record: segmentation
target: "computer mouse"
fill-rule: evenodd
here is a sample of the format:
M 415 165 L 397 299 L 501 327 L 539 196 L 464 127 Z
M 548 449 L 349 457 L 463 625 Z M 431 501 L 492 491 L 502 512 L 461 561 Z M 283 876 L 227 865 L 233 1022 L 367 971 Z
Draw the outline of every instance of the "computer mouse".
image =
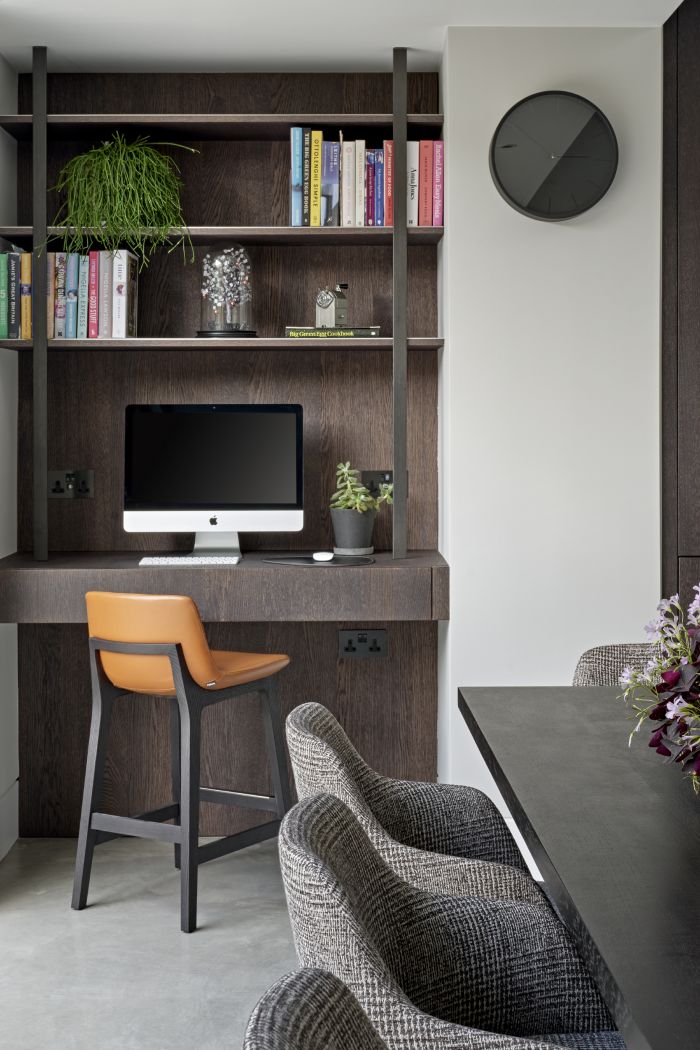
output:
M 320 552 L 315 552 L 312 556 L 314 561 L 321 562 L 327 562 L 332 560 L 334 556 L 332 552 L 322 551 Z

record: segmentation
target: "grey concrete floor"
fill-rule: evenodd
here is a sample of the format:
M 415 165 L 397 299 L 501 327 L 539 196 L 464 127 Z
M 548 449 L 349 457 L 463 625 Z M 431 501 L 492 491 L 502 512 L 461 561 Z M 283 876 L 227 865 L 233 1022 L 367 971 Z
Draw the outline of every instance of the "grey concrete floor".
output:
M 172 865 L 172 846 L 136 839 L 113 840 L 96 849 L 87 910 L 73 913 L 69 906 L 75 849 L 74 839 L 20 840 L 0 864 L 0 1047 L 28 1050 L 240 1050 L 247 1020 L 255 1003 L 277 977 L 297 967 L 274 840 L 203 865 L 199 872 L 199 929 L 189 936 L 179 931 L 179 874 Z

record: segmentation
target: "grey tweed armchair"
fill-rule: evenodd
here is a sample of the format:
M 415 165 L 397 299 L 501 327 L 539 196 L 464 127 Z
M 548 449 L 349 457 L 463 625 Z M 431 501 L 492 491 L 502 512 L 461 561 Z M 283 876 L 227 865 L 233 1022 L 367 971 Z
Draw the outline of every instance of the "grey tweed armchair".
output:
M 565 929 L 551 912 L 525 902 L 447 896 L 416 889 L 395 875 L 373 848 L 351 811 L 335 797 L 320 795 L 300 801 L 284 818 L 279 835 L 280 860 L 297 952 L 302 965 L 330 970 L 352 990 L 389 1050 L 540 1050 L 551 1045 L 606 1050 L 623 1050 L 623 1043 Z
M 386 1050 L 386 1045 L 380 1038 L 354 996 L 340 980 L 327 971 L 309 968 L 285 976 L 275 983 L 262 998 L 253 1011 L 246 1031 L 243 1050 Z
M 310 702 L 294 709 L 287 718 L 286 732 L 298 795 L 301 799 L 322 792 L 336 796 L 351 809 L 376 849 L 395 872 L 414 886 L 452 894 L 481 896 L 488 899 L 517 899 L 548 908 L 545 896 L 529 874 L 499 811 L 487 796 L 473 788 L 394 780 L 378 775 L 361 758 L 332 714 L 320 704 Z
M 618 686 L 620 676 L 626 667 L 630 666 L 635 670 L 642 670 L 649 658 L 649 646 L 645 643 L 620 643 L 589 648 L 580 657 L 574 673 L 572 686 Z

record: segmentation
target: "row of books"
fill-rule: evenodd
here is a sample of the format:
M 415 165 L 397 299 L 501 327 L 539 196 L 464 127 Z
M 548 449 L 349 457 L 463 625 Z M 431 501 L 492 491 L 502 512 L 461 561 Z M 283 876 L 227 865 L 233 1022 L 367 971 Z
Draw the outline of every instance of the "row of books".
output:
M 385 139 L 381 149 L 367 149 L 365 140 L 345 141 L 325 141 L 321 130 L 294 126 L 290 133 L 290 225 L 294 227 L 311 226 L 394 226 L 394 142 Z M 443 222 L 444 198 L 444 142 L 438 139 L 407 142 L 407 225 L 441 226 Z
M 60 252 L 46 252 L 47 280 L 47 335 L 49 339 L 86 339 L 135 337 L 137 324 L 137 259 L 130 251 L 120 250 L 113 252 L 92 250 L 88 255 Z M 0 339 L 31 339 L 33 302 L 32 285 L 33 254 L 11 246 L 13 250 L 0 252 Z

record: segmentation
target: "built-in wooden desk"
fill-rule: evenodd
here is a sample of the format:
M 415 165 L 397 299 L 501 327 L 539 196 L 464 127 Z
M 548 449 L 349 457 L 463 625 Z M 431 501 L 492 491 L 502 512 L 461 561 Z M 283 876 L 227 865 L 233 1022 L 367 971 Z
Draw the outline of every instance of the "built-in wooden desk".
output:
M 17 554 L 0 560 L 0 622 L 23 623 L 84 623 L 86 619 L 84 594 L 88 589 L 148 593 L 186 593 L 196 601 L 204 622 L 434 621 L 448 619 L 449 588 L 447 564 L 437 551 L 413 551 L 403 560 L 393 560 L 389 553 L 376 553 L 374 565 L 353 567 L 316 566 L 300 567 L 270 564 L 262 560 L 281 552 L 245 554 L 238 566 L 139 567 L 140 553 L 86 553 L 52 554 L 47 562 L 36 562 L 29 555 Z
M 19 554 L 0 560 L 0 622 L 19 623 L 20 832 L 24 835 L 73 835 L 77 831 L 91 704 L 84 594 L 91 589 L 190 595 L 197 602 L 213 648 L 288 653 L 292 662 L 278 678 L 283 711 L 310 699 L 329 706 L 371 764 L 391 776 L 431 779 L 436 775 L 437 707 L 437 621 L 448 619 L 448 566 L 436 551 L 416 551 L 395 562 L 389 553 L 377 553 L 373 565 L 296 567 L 264 563 L 262 552 L 245 554 L 239 566 L 140 567 L 138 552 L 52 554 L 46 563 Z M 137 697 L 119 701 L 112 728 L 105 806 L 107 812 L 135 813 L 156 807 L 170 798 L 167 701 L 144 703 Z M 256 696 L 222 705 L 207 717 L 203 729 L 204 783 L 262 794 L 267 793 L 268 777 Z M 344 658 L 339 652 L 339 629 L 376 626 L 387 630 L 387 653 L 379 658 Z M 260 821 L 260 814 L 203 804 L 202 834 L 230 834 Z

